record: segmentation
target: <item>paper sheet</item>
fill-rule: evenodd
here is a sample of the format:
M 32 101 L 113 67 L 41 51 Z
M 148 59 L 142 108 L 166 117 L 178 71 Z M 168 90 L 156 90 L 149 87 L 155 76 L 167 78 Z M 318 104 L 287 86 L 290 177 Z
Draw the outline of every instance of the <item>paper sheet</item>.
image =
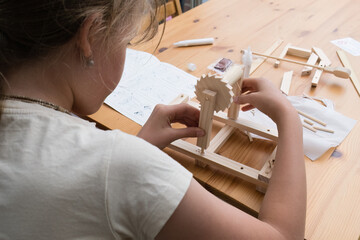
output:
M 295 108 L 312 116 L 328 124 L 326 128 L 334 130 L 334 133 L 330 133 L 319 130 L 315 133 L 303 127 L 303 134 L 304 154 L 313 161 L 317 159 L 325 153 L 329 148 L 337 146 L 344 140 L 356 123 L 356 120 L 351 119 L 335 111 L 331 108 L 324 107 L 323 105 L 316 103 L 313 100 L 297 96 L 289 96 L 288 99 Z M 238 117 L 247 119 L 264 125 L 270 128 L 277 129 L 276 124 L 268 117 L 257 109 L 246 112 L 240 112 Z M 304 117 L 300 115 L 301 121 L 303 122 Z M 259 138 L 259 136 L 252 134 L 252 137 L 256 137 Z M 315 123 L 318 127 L 324 127 L 316 123 Z
M 360 56 L 360 42 L 355 40 L 355 39 L 348 37 L 349 38 L 345 38 L 331 41 L 331 43 L 332 43 L 347 52 L 354 56 Z
M 127 49 L 126 58 L 123 75 L 116 89 L 106 98 L 105 103 L 117 111 L 141 125 L 144 125 L 156 104 L 168 104 L 180 94 L 186 94 L 191 98 L 195 96 L 194 92 L 197 78 L 172 65 L 160 61 L 154 56 L 148 53 L 129 49 Z

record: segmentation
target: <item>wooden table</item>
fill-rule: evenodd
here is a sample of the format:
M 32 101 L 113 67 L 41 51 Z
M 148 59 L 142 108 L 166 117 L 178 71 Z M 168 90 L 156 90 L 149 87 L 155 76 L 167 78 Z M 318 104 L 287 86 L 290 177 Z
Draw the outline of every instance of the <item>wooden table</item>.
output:
M 350 36 L 360 41 L 360 16 L 358 12 L 360 8 L 360 1 L 356 0 L 263 0 L 212 0 L 167 22 L 165 34 L 158 49 L 154 49 L 160 37 L 134 48 L 155 54 L 160 60 L 174 65 L 187 72 L 187 63 L 196 63 L 197 70 L 191 73 L 198 77 L 205 72 L 208 65 L 220 58 L 225 57 L 240 63 L 240 49 L 250 46 L 255 51 L 262 52 L 269 48 L 277 39 L 283 39 L 284 43 L 275 51 L 274 55 L 279 55 L 286 43 L 291 43 L 295 46 L 310 49 L 313 45 L 322 48 L 333 63 L 333 67 L 341 64 L 336 54 L 337 47 L 329 41 Z M 357 239 L 360 235 L 360 125 L 359 122 L 333 154 L 333 148 L 315 162 L 305 158 L 307 175 L 308 199 L 306 233 L 306 239 Z M 285 71 L 294 70 L 294 76 L 289 95 L 300 95 L 305 92 L 309 95 L 333 100 L 337 111 L 356 120 L 360 120 L 360 99 L 349 79 L 341 79 L 324 73 L 317 88 L 311 88 L 311 77 L 300 77 L 302 66 L 283 62 L 277 70 L 273 66 L 274 60 L 268 60 L 251 76 L 270 78 L 278 87 Z M 168 149 L 164 150 L 193 173 L 195 178 L 215 194 L 254 215 L 258 212 L 264 195 L 256 191 L 253 185 L 213 169 L 196 167 L 194 160 Z M 262 166 L 275 145 L 263 140 L 256 140 L 250 144 L 245 135 L 238 130 L 221 149 L 220 154 L 241 162 L 258 169 Z M 120 129 L 131 134 L 139 132 L 140 126 L 104 105 L 91 119 L 110 129 Z M 171 44 L 179 40 L 200 38 L 212 37 L 216 39 L 214 45 L 183 48 L 174 48 Z M 360 76 L 360 58 L 347 54 L 358 76 Z M 215 123 L 214 132 L 219 130 L 220 125 Z

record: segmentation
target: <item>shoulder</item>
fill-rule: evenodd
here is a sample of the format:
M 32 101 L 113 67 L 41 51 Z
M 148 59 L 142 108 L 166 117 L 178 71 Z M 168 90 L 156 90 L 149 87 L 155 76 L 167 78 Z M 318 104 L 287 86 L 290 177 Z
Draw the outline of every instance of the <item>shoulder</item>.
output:
M 178 163 L 156 147 L 134 136 L 127 136 L 126 144 L 118 144 L 114 145 L 111 161 L 109 165 L 107 181 L 108 197 L 108 211 L 111 224 L 117 234 L 122 237 L 129 237 L 137 239 L 143 239 L 154 238 L 165 224 L 176 208 L 185 194 L 190 184 L 193 175 Z M 121 139 L 127 135 L 119 132 L 117 138 Z

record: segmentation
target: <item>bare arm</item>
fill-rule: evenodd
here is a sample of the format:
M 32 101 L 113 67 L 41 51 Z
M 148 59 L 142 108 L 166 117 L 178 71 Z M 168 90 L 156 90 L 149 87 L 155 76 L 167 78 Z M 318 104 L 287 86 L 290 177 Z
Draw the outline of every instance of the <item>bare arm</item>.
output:
M 244 90 L 251 92 L 235 100 L 240 104 L 250 103 L 242 109 L 248 110 L 254 106 L 270 116 L 276 122 L 279 132 L 279 139 L 275 165 L 272 177 L 259 214 L 259 219 L 254 218 L 222 201 L 206 191 L 193 179 L 190 187 L 176 210 L 159 234 L 156 239 L 304 239 L 304 234 L 306 203 L 306 187 L 302 143 L 302 128 L 297 113 L 281 93 L 268 82 L 262 79 L 244 80 Z

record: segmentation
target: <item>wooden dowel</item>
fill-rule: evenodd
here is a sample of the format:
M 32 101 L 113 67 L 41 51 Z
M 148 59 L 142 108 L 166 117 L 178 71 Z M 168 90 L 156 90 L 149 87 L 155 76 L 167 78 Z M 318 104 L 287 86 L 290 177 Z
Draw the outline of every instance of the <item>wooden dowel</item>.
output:
M 338 77 L 343 78 L 347 78 L 350 76 L 351 72 L 348 68 L 340 67 L 334 67 L 336 68 L 328 67 L 324 67 L 316 65 L 306 63 L 284 58 L 281 58 L 269 55 L 258 53 L 256 52 L 252 52 L 253 55 L 257 55 L 260 56 L 274 59 L 278 60 L 292 63 L 315 68 L 322 70 L 325 72 L 331 73 Z M 245 50 L 241 50 L 242 54 L 244 51 Z
M 321 127 L 315 126 L 313 126 L 314 129 L 326 132 L 333 133 L 334 133 L 334 130 L 329 129 Z
M 297 110 L 298 113 L 303 116 L 311 120 L 320 124 L 324 126 L 326 126 L 326 123 L 325 123 L 320 120 L 305 113 L 299 110 Z
M 304 119 L 304 122 L 312 126 L 314 123 L 308 120 L 309 119 Z
M 304 123 L 302 124 L 303 126 L 304 127 L 314 132 L 316 132 L 316 129 L 311 126 L 308 125 Z

